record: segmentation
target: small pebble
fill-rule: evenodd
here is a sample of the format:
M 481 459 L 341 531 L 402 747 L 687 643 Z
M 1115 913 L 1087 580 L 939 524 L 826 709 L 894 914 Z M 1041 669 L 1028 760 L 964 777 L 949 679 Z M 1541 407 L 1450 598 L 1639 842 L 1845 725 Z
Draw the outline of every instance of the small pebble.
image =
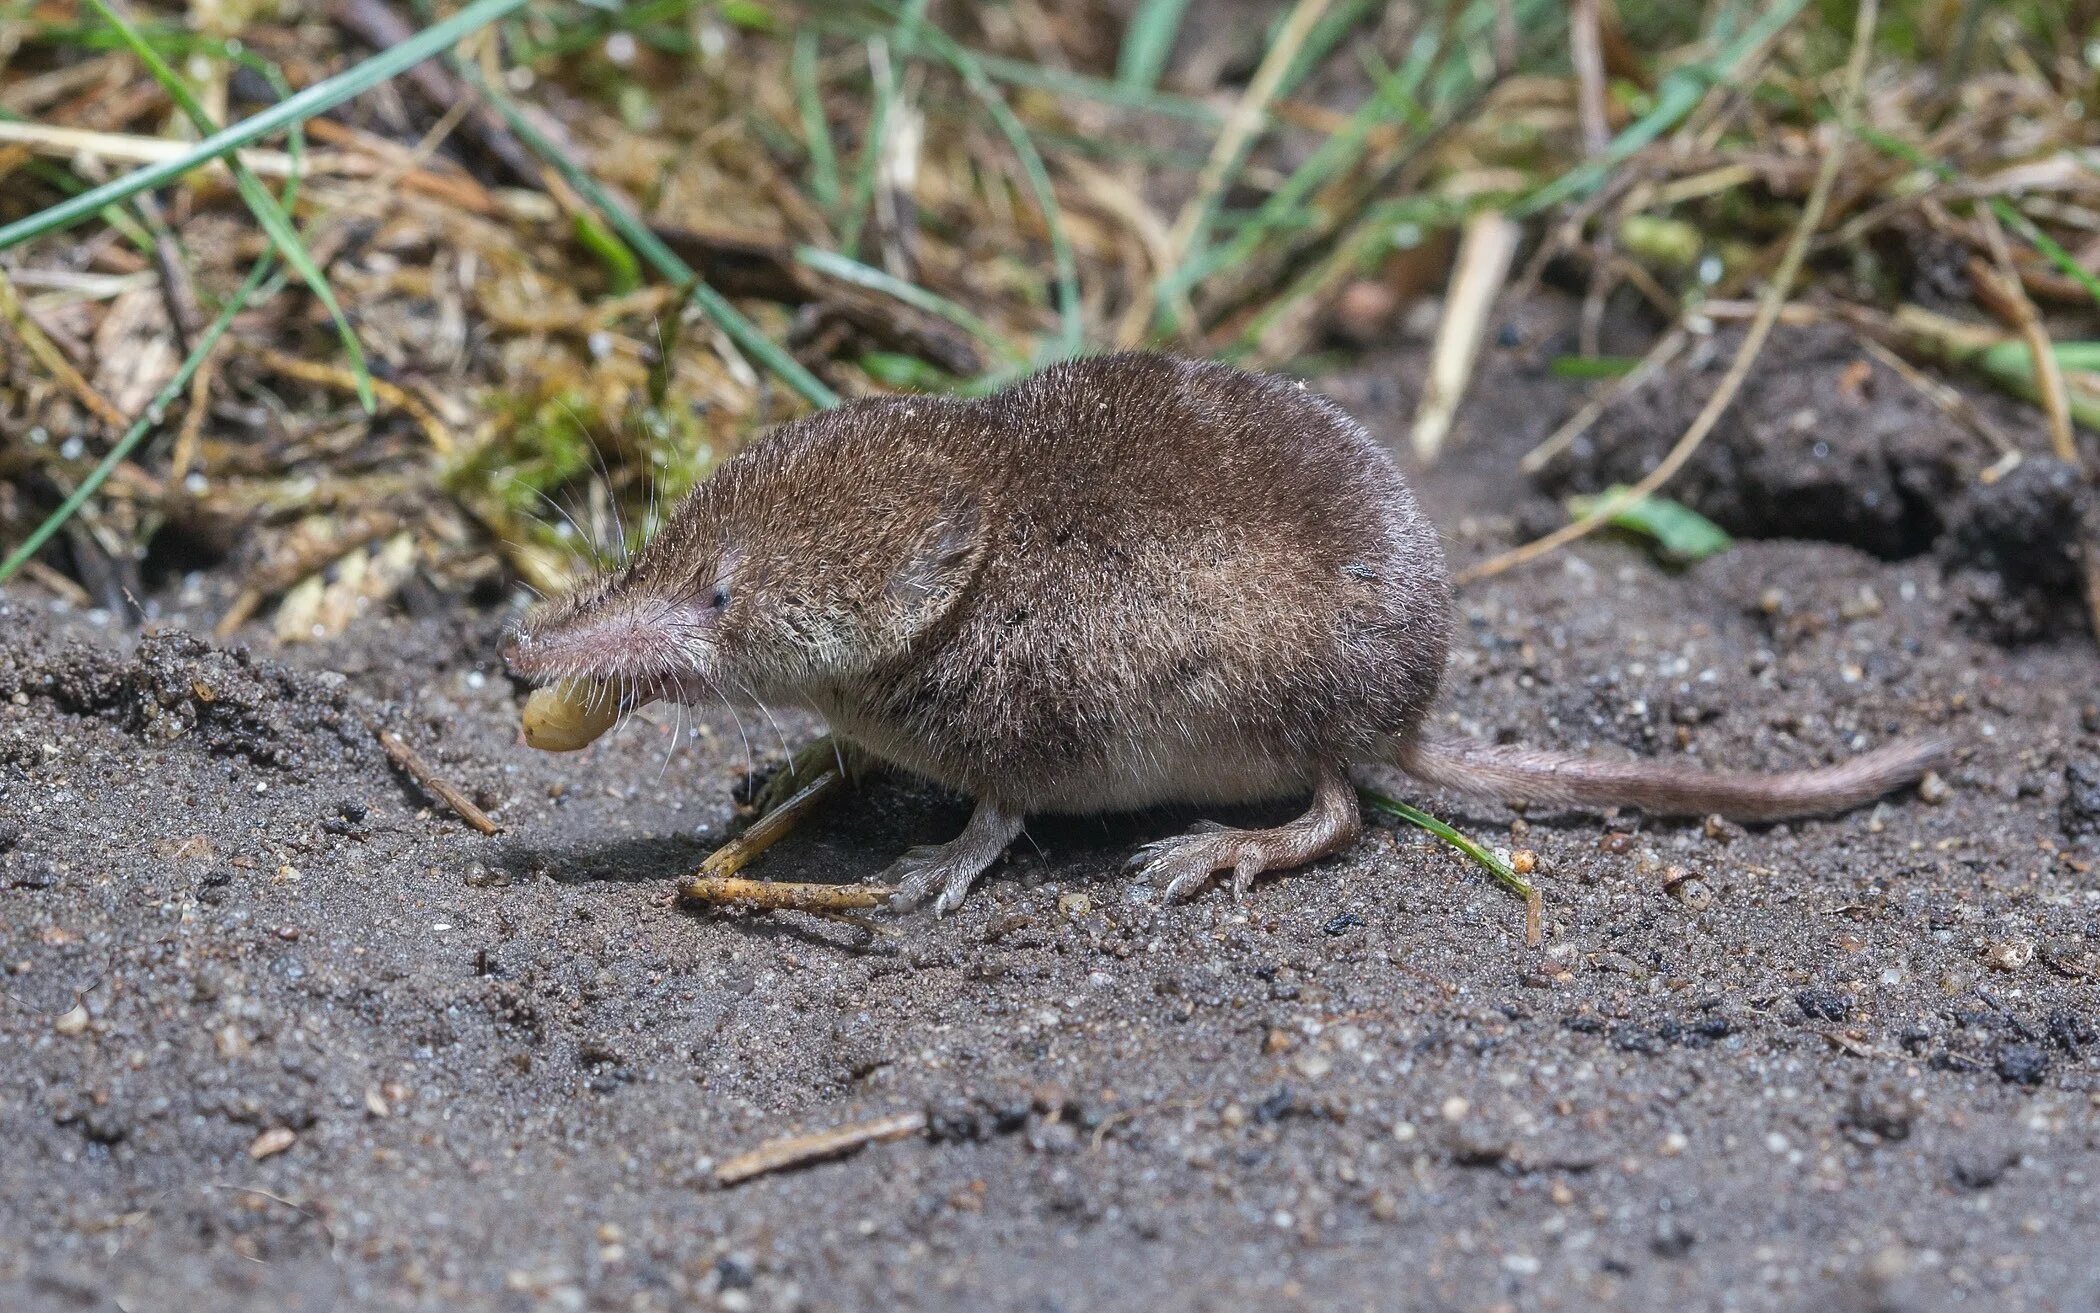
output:
M 296 1133 L 289 1128 L 280 1126 L 264 1130 L 248 1147 L 249 1158 L 259 1161 L 283 1152 L 292 1147 L 296 1140 Z
M 1993 968 L 2003 971 L 2016 971 L 2026 966 L 2035 956 L 2035 944 L 2031 941 L 2019 939 L 2008 939 L 1987 944 L 1981 954 L 1985 962 Z
M 1928 771 L 1918 783 L 1917 790 L 1920 800 L 1930 805 L 1941 805 L 1952 797 L 1952 789 L 1936 771 Z

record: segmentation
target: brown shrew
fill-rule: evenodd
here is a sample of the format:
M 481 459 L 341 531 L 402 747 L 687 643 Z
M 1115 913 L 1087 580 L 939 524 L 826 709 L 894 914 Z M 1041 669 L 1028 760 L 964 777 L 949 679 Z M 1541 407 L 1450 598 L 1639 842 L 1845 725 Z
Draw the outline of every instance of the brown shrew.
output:
M 1419 732 L 1447 661 L 1451 596 L 1440 541 L 1384 450 L 1340 408 L 1296 382 L 1158 354 L 1123 353 L 1057 364 L 983 399 L 889 397 L 861 400 L 784 425 L 721 466 L 624 565 L 530 614 L 505 645 L 510 669 L 535 683 L 587 677 L 647 699 L 806 706 L 864 752 L 969 795 L 976 808 L 959 838 L 906 853 L 892 868 L 901 906 L 932 898 L 948 912 L 1035 814 L 1127 810 L 1162 803 L 1225 804 L 1312 794 L 1305 815 L 1272 829 L 1204 826 L 1141 848 L 1135 862 L 1179 898 L 1227 871 L 1242 894 L 1259 873 L 1293 868 L 1346 848 L 1362 831 L 1351 769 L 1393 764 L 1431 785 L 1502 801 L 1764 820 L 1847 810 L 1916 779 L 1945 753 L 1943 741 L 1894 743 L 1832 767 L 1781 774 L 1699 773 L 1665 761 L 1606 761 L 1542 750 L 1426 741 Z

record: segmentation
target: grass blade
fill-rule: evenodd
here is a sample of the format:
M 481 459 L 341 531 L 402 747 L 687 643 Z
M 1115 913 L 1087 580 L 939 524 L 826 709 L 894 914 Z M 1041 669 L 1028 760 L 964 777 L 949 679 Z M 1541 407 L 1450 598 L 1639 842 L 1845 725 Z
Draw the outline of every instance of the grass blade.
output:
M 1613 527 L 1649 538 L 1668 559 L 1684 563 L 1696 562 L 1729 549 L 1733 544 L 1729 534 L 1700 513 L 1672 499 L 1651 495 L 1618 504 L 1605 518 Z M 1571 517 L 1581 518 L 1625 493 L 1625 486 L 1614 484 L 1595 496 L 1576 495 L 1566 499 Z
M 1406 64 L 1397 72 L 1378 76 L 1378 86 L 1351 118 L 1316 149 L 1235 233 L 1230 243 L 1204 250 L 1163 283 L 1162 294 L 1170 303 L 1216 272 L 1248 260 L 1271 234 L 1292 224 L 1318 188 L 1362 157 L 1373 128 L 1395 117 L 1415 118 L 1422 113 L 1416 95 L 1442 48 L 1441 31 L 1429 31 L 1417 38 Z
M 476 0 L 451 17 L 418 32 L 414 37 L 287 98 L 271 108 L 210 135 L 185 154 L 141 168 L 11 224 L 0 226 L 0 252 L 34 238 L 75 225 L 108 205 L 149 189 L 160 187 L 203 164 L 315 116 L 441 52 L 465 36 L 523 6 L 527 0 Z
M 849 255 L 857 255 L 862 230 L 871 209 L 890 117 L 899 88 L 899 80 L 889 58 L 889 42 L 883 37 L 869 38 L 866 47 L 873 97 L 866 132 L 855 168 L 852 193 L 840 222 L 840 246 Z
M 920 25 L 914 35 L 953 68 L 1014 151 L 1040 211 L 1051 243 L 1060 317 L 1060 336 L 1051 348 L 1051 359 L 1076 355 L 1085 343 L 1075 255 L 1048 170 L 1027 130 L 988 75 L 983 61 L 932 25 Z
M 1116 73 L 1116 84 L 1127 89 L 1149 90 L 1155 87 L 1177 37 L 1188 0 L 1141 0 L 1129 23 L 1119 50 Z
M 1714 85 L 1727 82 L 1741 73 L 1741 66 L 1779 34 L 1806 5 L 1806 0 L 1776 0 L 1757 20 L 1703 63 L 1675 70 L 1663 79 L 1649 112 L 1620 132 L 1601 155 L 1561 175 L 1530 193 L 1509 210 L 1513 218 L 1528 218 L 1596 190 L 1628 158 L 1660 138 L 1691 112 Z
M 988 323 L 951 299 L 841 254 L 806 245 L 795 248 L 795 257 L 798 262 L 816 271 L 889 296 L 898 301 L 941 318 L 977 339 L 1003 358 L 1011 361 L 1015 356 L 1004 341 Z
M 810 166 L 810 185 L 814 198 L 827 215 L 835 213 L 840 199 L 837 157 L 824 109 L 818 78 L 819 35 L 815 29 L 806 27 L 798 32 L 792 54 L 791 69 L 798 109 Z
M 1528 901 L 1536 897 L 1536 888 L 1490 850 L 1436 817 L 1410 805 L 1368 790 L 1360 790 L 1362 801 L 1371 809 L 1410 823 L 1444 841 L 1483 867 L 1491 877 Z

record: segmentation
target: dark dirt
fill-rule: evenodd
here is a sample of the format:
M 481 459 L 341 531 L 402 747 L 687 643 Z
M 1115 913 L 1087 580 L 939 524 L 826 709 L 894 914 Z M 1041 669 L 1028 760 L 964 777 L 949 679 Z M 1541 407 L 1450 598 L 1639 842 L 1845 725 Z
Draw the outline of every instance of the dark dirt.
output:
M 1457 855 L 1410 831 L 1381 830 L 1319 869 L 1168 908 L 1119 873 L 1129 846 L 1186 816 L 1043 823 L 951 919 L 903 918 L 877 937 L 832 921 L 694 914 L 665 897 L 729 827 L 745 741 L 727 716 L 637 724 L 577 758 L 524 750 L 486 613 L 375 619 L 341 642 L 243 655 L 173 632 L 208 629 L 230 581 L 195 579 L 156 603 L 161 633 L 142 642 L 23 588 L 0 595 L 0 1303 L 7 1309 L 954 1309 L 2100 1307 L 2100 1067 L 2100 661 L 2083 632 L 2049 627 L 2008 648 L 1967 620 L 1951 511 L 1982 453 L 1929 448 L 1930 418 L 1876 383 L 1860 406 L 1821 391 L 1844 350 L 1821 343 L 1810 369 L 1781 340 L 1739 423 L 1765 435 L 1873 436 L 1881 455 L 1840 462 L 1791 531 L 1855 543 L 1753 541 L 1677 576 L 1604 539 L 1466 593 L 1440 730 L 1767 768 L 1823 762 L 1906 731 L 1947 730 L 1965 745 L 1936 804 L 1908 795 L 1836 820 L 1755 829 L 1509 813 L 1428 799 L 1488 841 L 1537 853 L 1546 946 L 1524 948 L 1521 907 Z M 1543 368 L 1568 320 L 1554 302 L 1526 308 L 1487 359 L 1449 465 L 1422 483 L 1461 561 L 1504 547 L 1544 502 L 1512 487 L 1511 464 L 1579 400 Z M 962 807 L 907 784 L 875 783 L 754 868 L 775 878 L 868 879 L 905 844 L 949 837 Z M 926 1109 L 929 1133 L 723 1191 L 711 1165 L 774 1137 Z M 508 828 L 484 839 L 416 793 L 371 740 L 374 725 L 400 732 Z M 1329 388 L 1388 435 L 1404 433 L 1421 360 L 1372 355 Z M 1684 485 L 1716 513 L 1720 486 L 1755 472 L 1720 465 Z M 783 754 L 772 726 L 744 725 L 761 764 Z
M 1670 487 L 1670 493 L 1739 536 L 1836 542 L 1894 561 L 1934 553 L 1946 568 L 1953 613 L 1976 632 L 2002 643 L 2026 642 L 2087 628 L 2078 545 L 2100 535 L 2100 508 L 2079 473 L 2035 443 L 2010 471 L 1995 468 L 2001 453 L 1860 347 L 1848 329 L 1820 326 L 1779 330 L 1733 406 Z M 1689 425 L 1737 351 L 1742 332 L 1734 329 L 1698 343 L 1680 365 L 1633 389 L 1543 473 L 1547 492 L 1593 492 L 1611 483 L 1632 483 L 1656 463 Z M 2034 432 L 2033 415 L 1996 396 L 1977 395 L 1974 402 L 2002 433 Z

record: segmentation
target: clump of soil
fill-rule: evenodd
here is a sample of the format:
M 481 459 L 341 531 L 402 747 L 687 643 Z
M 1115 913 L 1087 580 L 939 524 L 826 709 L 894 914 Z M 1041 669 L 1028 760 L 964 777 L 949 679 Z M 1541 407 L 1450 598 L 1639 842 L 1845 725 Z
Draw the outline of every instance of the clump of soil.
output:
M 128 658 L 83 642 L 55 643 L 32 629 L 19 647 L 0 649 L 0 697 L 20 705 L 41 699 L 70 714 L 102 716 L 155 744 L 189 738 L 215 753 L 240 755 L 254 764 L 290 770 L 307 768 L 315 751 L 338 755 L 348 749 L 371 755 L 373 740 L 362 713 L 352 705 L 345 677 L 331 672 L 307 673 L 255 659 L 245 648 L 223 650 L 179 629 L 146 635 Z M 11 752 L 0 737 L 0 756 Z
M 1666 492 L 1741 538 L 1823 541 L 1851 546 L 1890 561 L 1934 553 L 1947 572 L 1956 615 L 1974 631 L 2004 645 L 2084 628 L 2080 545 L 2100 530 L 2100 502 L 2077 470 L 2048 456 L 2030 455 L 1996 478 L 1999 453 L 1860 346 L 1857 338 L 1835 324 L 1776 329 L 1738 397 Z M 1542 473 L 1539 486 L 1558 497 L 1634 482 L 1660 461 L 1706 403 L 1742 338 L 1732 329 L 1696 346 L 1687 361 L 1619 397 L 1588 433 Z M 1988 396 L 1971 396 L 1979 409 L 2001 415 L 2000 430 L 2019 435 L 2035 418 Z
M 1834 325 L 1777 328 L 1733 404 L 1669 488 L 1669 493 L 1739 537 L 1800 539 L 1843 543 L 1893 561 L 1925 553 L 1947 528 L 1950 507 L 1998 454 L 1862 348 L 1852 334 Z M 1542 485 L 1557 496 L 1634 482 L 1660 461 L 1706 403 L 1740 344 L 1742 330 L 1732 329 L 1695 345 L 1686 360 L 1620 397 L 1585 436 L 1542 474 Z
M 1950 509 L 1949 530 L 1939 545 L 1962 617 L 1980 632 L 2004 643 L 2032 641 L 2080 622 L 2079 600 L 2084 584 L 2083 543 L 2100 542 L 2100 500 L 2078 469 L 2050 457 L 2029 457 L 1999 480 L 1974 482 Z

